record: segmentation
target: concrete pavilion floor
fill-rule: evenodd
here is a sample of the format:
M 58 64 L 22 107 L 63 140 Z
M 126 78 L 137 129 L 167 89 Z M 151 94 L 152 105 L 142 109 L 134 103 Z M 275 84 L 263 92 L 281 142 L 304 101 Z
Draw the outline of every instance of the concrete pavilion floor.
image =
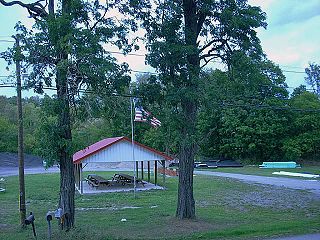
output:
M 119 185 L 104 186 L 94 187 L 90 186 L 86 181 L 82 181 L 83 187 L 83 194 L 97 194 L 101 193 L 118 192 L 125 192 L 134 191 L 134 189 L 133 185 L 123 185 L 125 186 Z M 147 182 L 145 183 L 147 184 L 137 184 L 136 187 L 136 191 L 144 191 L 156 189 L 157 190 L 163 190 L 164 188 L 158 185 L 155 185 L 151 183 Z

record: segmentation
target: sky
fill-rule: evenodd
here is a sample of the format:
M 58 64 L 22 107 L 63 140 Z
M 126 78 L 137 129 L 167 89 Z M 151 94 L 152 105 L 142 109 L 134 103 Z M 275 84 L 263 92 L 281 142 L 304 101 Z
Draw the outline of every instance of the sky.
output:
M 320 63 L 320 0 L 248 0 L 249 4 L 260 7 L 267 15 L 267 21 L 268 25 L 267 29 L 257 29 L 259 39 L 260 38 L 262 47 L 268 58 L 278 65 L 284 72 L 286 79 L 290 91 L 302 84 L 306 84 L 304 70 L 310 62 Z M 14 40 L 9 37 L 15 34 L 14 27 L 19 20 L 26 25 L 31 27 L 32 21 L 24 9 L 17 7 L 4 7 L 0 4 L 0 52 L 4 51 L 14 43 L 10 42 L 5 42 Z M 126 61 L 133 70 L 140 71 L 152 71 L 151 67 L 145 65 L 144 57 L 138 56 L 129 56 L 125 57 L 118 54 L 114 55 L 121 61 Z M 13 73 L 6 70 L 6 63 L 0 58 L 0 85 L 4 79 L 4 77 Z M 14 89 L 0 88 L 0 95 L 12 96 L 16 94 Z M 31 89 L 29 92 L 25 91 L 22 95 L 27 96 L 35 95 Z M 144 53 L 140 51 L 139 54 Z

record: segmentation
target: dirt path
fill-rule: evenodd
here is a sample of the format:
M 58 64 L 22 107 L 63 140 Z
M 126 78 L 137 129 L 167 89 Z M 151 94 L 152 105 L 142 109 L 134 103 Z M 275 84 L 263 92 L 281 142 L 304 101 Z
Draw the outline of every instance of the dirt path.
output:
M 193 173 L 200 175 L 204 175 L 224 177 L 237 179 L 248 183 L 254 183 L 272 185 L 281 187 L 285 187 L 293 189 L 302 190 L 306 190 L 316 194 L 316 195 L 320 197 L 320 181 L 318 180 L 307 180 L 279 177 L 271 177 L 251 175 L 238 174 L 230 173 L 226 173 L 207 171 L 196 171 Z

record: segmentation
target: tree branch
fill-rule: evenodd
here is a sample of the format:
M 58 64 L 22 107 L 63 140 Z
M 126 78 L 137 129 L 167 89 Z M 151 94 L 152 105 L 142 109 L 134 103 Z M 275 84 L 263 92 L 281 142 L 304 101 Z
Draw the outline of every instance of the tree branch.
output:
M 198 37 L 200 33 L 204 22 L 207 16 L 208 15 L 202 12 L 200 12 L 196 15 L 198 16 L 197 27 L 196 31 L 197 35 Z
M 45 0 L 39 0 L 33 3 L 27 4 L 20 1 L 15 1 L 7 2 L 3 0 L 0 0 L 0 3 L 5 6 L 9 6 L 18 5 L 22 7 L 27 9 L 29 13 L 33 18 L 40 17 L 45 17 L 49 14 L 45 11 L 45 7 L 40 3 L 44 1 Z
M 203 68 L 210 62 L 214 59 L 218 58 L 225 59 L 219 54 L 212 54 L 208 60 L 205 58 L 201 59 L 205 61 L 205 62 L 201 67 L 200 65 L 201 70 Z
M 214 53 L 212 52 L 216 52 L 218 50 L 223 48 L 224 44 L 221 45 L 218 46 L 218 47 L 210 49 L 208 52 L 209 53 L 204 54 L 199 57 L 200 60 L 202 60 L 206 58 L 218 55 L 220 54 Z
M 200 50 L 199 48 L 199 52 L 201 52 L 205 50 L 206 48 L 210 47 L 213 43 L 218 42 L 222 42 L 225 40 L 221 39 L 214 39 L 210 41 L 202 47 L 201 48 Z
M 93 31 L 98 24 L 100 22 L 104 19 L 108 11 L 108 9 L 105 9 L 105 11 L 102 17 L 96 21 L 92 27 L 91 26 L 90 31 Z

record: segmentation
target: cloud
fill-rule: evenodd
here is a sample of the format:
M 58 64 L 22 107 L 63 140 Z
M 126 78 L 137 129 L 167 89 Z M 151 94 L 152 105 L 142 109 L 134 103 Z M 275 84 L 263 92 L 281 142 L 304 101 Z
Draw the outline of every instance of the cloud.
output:
M 262 47 L 269 59 L 276 63 L 283 69 L 286 76 L 288 85 L 295 88 L 301 84 L 306 84 L 304 78 L 306 74 L 300 73 L 291 73 L 286 71 L 291 71 L 304 72 L 304 68 L 307 67 L 309 62 L 320 62 L 320 44 L 319 46 L 320 33 L 317 29 L 319 28 L 320 16 L 320 0 L 314 0 L 303 1 L 299 0 L 270 0 L 264 1 L 260 0 L 249 0 L 249 2 L 253 2 L 260 6 L 267 14 L 267 18 L 268 26 L 267 30 L 262 29 L 258 29 L 258 37 L 260 38 Z
M 265 12 L 268 8 L 269 10 L 269 7 L 277 0 L 248 0 L 248 3 L 253 6 L 260 6 Z
M 287 24 L 296 23 L 300 23 L 308 20 L 314 18 L 312 17 L 320 16 L 320 0 L 310 0 L 306 1 L 296 0 L 282 0 L 280 1 L 273 1 L 268 5 L 268 9 L 266 9 L 267 13 L 269 17 L 268 18 L 270 25 L 274 25 L 279 26 Z
M 313 61 L 319 61 L 320 47 L 318 43 L 318 39 L 320 39 L 320 33 L 314 30 L 320 21 L 320 16 L 295 24 L 291 23 L 281 27 L 274 28 L 270 28 L 264 32 L 259 31 L 259 35 L 262 42 L 262 45 L 268 56 L 274 61 L 283 64 L 294 64 L 305 65 L 306 62 Z

